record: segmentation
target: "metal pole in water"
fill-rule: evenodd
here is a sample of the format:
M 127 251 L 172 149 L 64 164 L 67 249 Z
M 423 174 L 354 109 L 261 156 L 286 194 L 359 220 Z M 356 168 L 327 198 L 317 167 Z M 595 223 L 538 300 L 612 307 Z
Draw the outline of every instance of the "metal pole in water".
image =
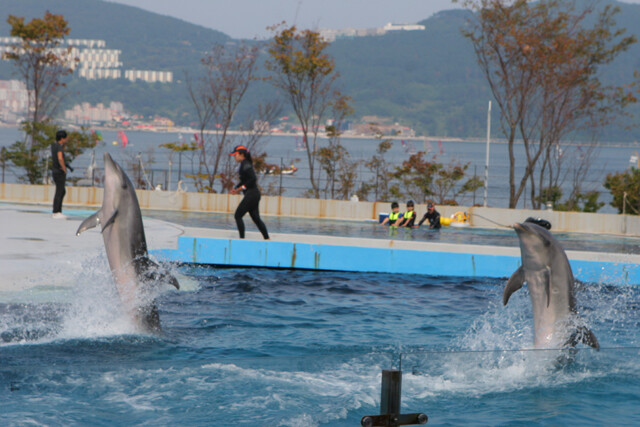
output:
M 491 102 L 490 100 L 488 106 L 487 123 L 487 127 L 486 150 L 486 157 L 485 170 L 484 193 L 484 202 L 482 206 L 487 207 L 488 182 L 489 176 L 489 165 L 490 143 L 491 121 Z
M 283 176 L 282 172 L 284 168 L 283 162 L 283 158 L 281 156 L 280 167 L 279 186 L 279 191 L 278 195 L 281 196 L 282 196 L 282 182 Z
M 380 415 L 362 417 L 361 424 L 364 427 L 395 427 L 407 425 L 426 424 L 428 420 L 427 415 L 423 413 L 403 414 L 400 413 L 401 407 L 401 393 L 402 371 L 398 370 L 382 370 L 381 394 Z
M 389 414 L 396 415 L 400 414 L 401 396 L 402 373 L 398 370 L 383 370 L 382 373 L 381 396 L 381 407 L 380 414 Z

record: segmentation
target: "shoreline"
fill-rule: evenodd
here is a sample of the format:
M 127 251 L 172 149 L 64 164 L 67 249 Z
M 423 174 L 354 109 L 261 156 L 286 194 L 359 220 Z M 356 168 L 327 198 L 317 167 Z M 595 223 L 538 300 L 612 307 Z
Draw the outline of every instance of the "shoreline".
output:
M 486 144 L 487 141 L 481 137 L 460 137 L 416 136 L 411 137 L 398 135 L 392 136 L 386 136 L 380 139 L 376 138 L 375 135 L 353 134 L 342 134 L 341 139 L 348 139 L 367 140 L 373 142 L 387 140 L 402 141 L 436 142 Z M 121 130 L 123 131 L 168 134 L 184 133 L 187 134 L 198 134 L 200 130 L 187 127 L 161 128 L 143 128 L 139 129 L 133 128 L 117 128 L 101 126 L 86 127 L 88 129 L 117 132 Z M 611 141 L 607 142 L 603 141 L 594 143 L 587 141 L 566 141 L 561 144 L 569 146 L 596 146 L 626 148 L 640 148 L 640 142 L 636 141 L 631 142 L 615 141 Z M 303 133 L 283 132 L 267 132 L 264 136 L 280 136 L 292 138 L 301 138 Z M 250 131 L 229 130 L 227 133 L 231 135 L 250 135 Z M 506 144 L 509 142 L 502 138 L 491 138 L 490 144 Z M 0 123 L 0 128 L 3 128 L 19 130 L 19 126 Z M 213 130 L 205 130 L 204 133 L 208 135 L 216 134 L 219 131 Z M 318 134 L 318 139 L 323 140 L 328 139 L 325 133 Z M 81 126 L 70 124 L 67 127 L 80 130 Z M 518 139 L 515 144 L 523 144 L 523 141 Z

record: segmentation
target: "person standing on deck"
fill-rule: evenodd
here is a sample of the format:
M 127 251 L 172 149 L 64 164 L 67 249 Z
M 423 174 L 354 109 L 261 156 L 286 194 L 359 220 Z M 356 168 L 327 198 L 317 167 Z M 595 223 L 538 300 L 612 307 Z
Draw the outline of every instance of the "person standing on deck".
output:
M 246 147 L 239 145 L 234 148 L 233 152 L 229 153 L 240 164 L 239 171 L 240 182 L 235 188 L 230 191 L 230 194 L 237 194 L 242 190 L 244 197 L 238 206 L 235 215 L 235 219 L 241 240 L 245 238 L 245 226 L 242 218 L 248 212 L 256 225 L 262 234 L 265 240 L 269 240 L 268 231 L 259 214 L 259 203 L 261 196 L 260 192 L 257 186 L 257 178 L 253 166 L 251 156 Z
M 51 146 L 52 168 L 52 175 L 56 188 L 53 203 L 53 213 L 52 217 L 56 219 L 65 219 L 66 217 L 62 212 L 62 205 L 63 199 L 66 193 L 65 186 L 67 169 L 73 171 L 72 167 L 66 163 L 64 156 L 64 146 L 68 139 L 67 131 L 63 130 L 59 130 L 56 134 L 56 141 Z

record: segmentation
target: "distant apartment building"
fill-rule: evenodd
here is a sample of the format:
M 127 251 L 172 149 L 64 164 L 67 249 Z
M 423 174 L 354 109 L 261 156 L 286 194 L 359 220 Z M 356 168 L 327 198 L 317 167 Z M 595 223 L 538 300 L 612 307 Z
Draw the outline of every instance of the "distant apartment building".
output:
M 383 29 L 385 33 L 389 31 L 419 31 L 424 30 L 427 28 L 423 25 L 415 24 L 399 24 L 387 23 L 383 28 Z
M 93 106 L 87 102 L 75 105 L 73 108 L 64 112 L 65 120 L 74 124 L 81 125 L 102 124 L 111 122 L 115 119 L 121 117 L 124 113 L 123 103 L 117 102 L 111 102 L 107 108 L 101 102 Z
M 171 83 L 173 80 L 173 73 L 164 71 L 138 70 L 125 70 L 125 78 L 133 82 L 137 80 L 142 80 L 148 82 L 152 82 Z
M 425 30 L 426 26 L 417 24 L 398 24 L 388 23 L 383 27 L 360 29 L 351 28 L 339 29 L 323 29 L 319 30 L 320 35 L 327 41 L 332 42 L 338 38 L 349 37 L 355 37 L 376 36 L 383 35 L 391 31 L 416 31 Z
M 169 83 L 173 82 L 173 73 L 166 71 L 144 70 L 123 70 L 123 64 L 120 60 L 121 50 L 115 49 L 107 49 L 105 40 L 85 39 L 66 39 L 63 44 L 71 47 L 68 66 L 73 69 L 79 77 L 89 80 L 102 79 L 119 79 L 124 77 L 132 81 L 138 81 Z M 11 50 L 11 46 L 21 43 L 18 37 L 0 37 L 0 55 Z M 55 50 L 62 53 L 65 48 L 61 47 Z
M 28 110 L 29 102 L 27 88 L 23 82 L 16 80 L 0 80 L 0 121 L 7 123 L 18 123 L 24 116 Z

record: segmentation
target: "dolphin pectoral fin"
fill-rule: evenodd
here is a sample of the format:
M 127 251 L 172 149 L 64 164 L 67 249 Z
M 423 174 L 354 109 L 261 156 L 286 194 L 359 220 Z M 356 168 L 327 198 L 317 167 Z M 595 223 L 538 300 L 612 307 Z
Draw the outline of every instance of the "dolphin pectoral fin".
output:
M 600 347 L 599 343 L 593 332 L 588 328 L 584 326 L 579 326 L 573 333 L 568 340 L 565 346 L 575 347 L 578 343 L 582 343 L 589 346 L 594 348 L 599 351 Z
M 503 305 L 506 305 L 512 293 L 520 289 L 523 285 L 525 278 L 525 273 L 523 267 L 519 267 L 511 276 L 508 281 L 505 287 L 503 294 Z
M 102 231 L 104 231 L 109 225 L 113 224 L 118 213 L 118 210 L 116 209 L 113 214 L 102 227 Z
M 177 278 L 170 273 L 168 272 L 162 274 L 162 278 L 163 282 L 164 282 L 175 287 L 175 288 L 179 290 L 180 288 L 179 282 L 178 282 Z
M 89 217 L 87 218 L 82 222 L 77 230 L 76 234 L 77 236 L 87 229 L 90 229 L 95 227 L 100 223 L 99 216 L 100 210 Z
M 551 284 L 551 276 L 552 278 L 551 270 L 548 266 L 545 272 L 545 275 L 544 280 L 545 278 L 545 285 L 544 283 L 547 299 L 547 306 L 548 308 L 550 304 Z

